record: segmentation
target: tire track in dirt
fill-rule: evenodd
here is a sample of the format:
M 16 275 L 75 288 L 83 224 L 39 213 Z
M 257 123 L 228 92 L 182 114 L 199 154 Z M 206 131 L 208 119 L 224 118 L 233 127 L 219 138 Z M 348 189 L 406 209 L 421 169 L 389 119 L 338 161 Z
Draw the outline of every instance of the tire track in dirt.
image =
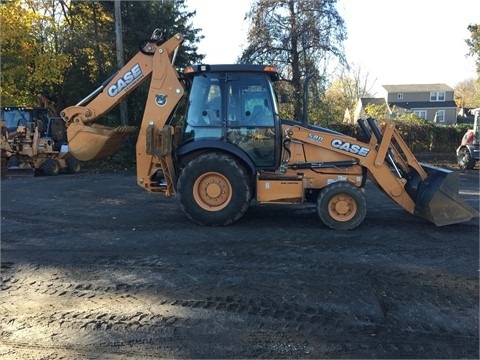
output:
M 475 339 L 471 331 L 463 331 L 450 327 L 440 327 L 413 319 L 405 324 L 390 313 L 403 304 L 425 306 L 425 301 L 417 301 L 411 296 L 403 296 L 401 289 L 406 289 L 416 284 L 419 298 L 430 297 L 444 287 L 450 292 L 455 288 L 470 292 L 479 291 L 474 278 L 466 282 L 467 286 L 459 286 L 456 277 L 442 276 L 437 287 L 423 287 L 433 280 L 430 273 L 405 272 L 390 270 L 385 272 L 367 266 L 354 277 L 370 279 L 373 290 L 385 305 L 379 305 L 383 314 L 346 312 L 331 308 L 325 298 L 315 305 L 305 301 L 284 300 L 267 295 L 257 296 L 222 295 L 217 289 L 207 287 L 197 294 L 178 292 L 166 296 L 162 295 L 163 288 L 148 281 L 139 284 L 113 283 L 106 284 L 100 281 L 78 282 L 63 282 L 64 278 L 40 265 L 17 269 L 13 263 L 5 263 L 2 267 L 2 294 L 20 297 L 28 294 L 49 304 L 54 304 L 51 310 L 30 313 L 17 303 L 15 313 L 2 311 L 0 321 L 4 343 L 13 345 L 21 342 L 22 329 L 28 335 L 33 324 L 36 332 L 47 328 L 53 338 L 58 334 L 83 332 L 88 346 L 122 347 L 147 343 L 130 339 L 130 334 L 163 340 L 166 335 L 188 339 L 188 331 L 194 328 L 207 328 L 208 319 L 222 319 L 224 331 L 228 327 L 232 338 L 240 336 L 253 341 L 254 333 L 267 334 L 270 339 L 293 333 L 302 338 L 303 350 L 309 349 L 320 339 L 328 339 L 328 343 L 339 344 L 348 340 L 349 348 L 356 353 L 370 349 L 372 345 L 365 342 L 365 333 L 374 338 L 386 336 L 392 342 L 384 349 L 381 344 L 375 344 L 377 351 L 387 353 L 395 348 L 411 354 L 431 349 L 425 340 L 432 332 L 439 334 L 431 346 L 461 345 L 467 350 Z M 150 259 L 118 258 L 113 261 L 99 259 L 99 267 L 121 268 L 128 265 L 128 270 L 141 273 L 150 268 L 160 267 L 164 276 L 179 269 L 166 264 L 165 259 L 151 257 Z M 345 281 L 350 275 L 341 267 L 332 263 L 308 267 L 327 273 L 335 274 L 335 281 L 344 280 L 342 285 L 331 287 L 332 283 L 325 285 L 325 289 L 345 292 Z M 465 316 L 469 315 L 467 310 L 475 306 L 475 298 L 470 300 L 452 295 L 436 302 L 434 306 L 460 310 L 465 308 Z M 212 342 L 219 333 L 209 334 L 208 340 Z M 109 339 L 127 338 L 117 344 Z M 98 343 L 94 339 L 98 333 L 103 340 Z M 351 340 L 352 334 L 356 334 L 357 340 Z M 273 268 L 273 263 L 262 268 Z M 364 306 L 373 306 L 365 302 Z

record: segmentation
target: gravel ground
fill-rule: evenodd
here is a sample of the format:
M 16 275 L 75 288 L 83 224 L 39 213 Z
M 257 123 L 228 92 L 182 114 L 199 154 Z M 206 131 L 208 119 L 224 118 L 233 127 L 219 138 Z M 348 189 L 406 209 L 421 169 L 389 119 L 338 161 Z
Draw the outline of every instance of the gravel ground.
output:
M 367 216 L 360 228 L 345 232 L 333 231 L 321 225 L 313 205 L 291 206 L 251 206 L 244 218 L 229 227 L 200 227 L 188 222 L 176 200 L 147 193 L 136 185 L 134 172 L 129 171 L 7 179 L 1 182 L 1 217 L 0 359 L 9 359 L 284 358 L 370 358 L 479 359 L 479 283 L 478 279 L 479 231 L 478 218 L 460 224 L 438 227 L 411 215 L 387 198 L 371 184 L 367 184 Z M 479 210 L 479 170 L 459 173 L 461 198 Z

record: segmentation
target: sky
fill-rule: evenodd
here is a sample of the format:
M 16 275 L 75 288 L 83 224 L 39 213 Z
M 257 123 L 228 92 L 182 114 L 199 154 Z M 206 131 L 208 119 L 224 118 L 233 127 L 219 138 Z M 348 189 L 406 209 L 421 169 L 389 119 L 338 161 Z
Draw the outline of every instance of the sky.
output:
M 465 40 L 470 38 L 470 33 L 467 28 L 469 24 L 480 23 L 480 0 L 400 0 L 338 0 L 336 9 L 345 21 L 348 37 L 344 45 L 347 58 L 350 65 L 360 68 L 363 75 L 367 75 L 375 93 L 379 91 L 381 85 L 418 84 L 443 83 L 453 87 L 459 82 L 477 77 L 473 57 L 465 57 L 469 50 Z M 186 0 L 188 8 L 197 12 L 192 19 L 193 27 L 202 29 L 201 33 L 206 36 L 199 45 L 199 53 L 206 54 L 205 63 L 234 63 L 240 54 L 247 40 L 248 23 L 244 20 L 245 14 L 250 8 L 250 0 Z

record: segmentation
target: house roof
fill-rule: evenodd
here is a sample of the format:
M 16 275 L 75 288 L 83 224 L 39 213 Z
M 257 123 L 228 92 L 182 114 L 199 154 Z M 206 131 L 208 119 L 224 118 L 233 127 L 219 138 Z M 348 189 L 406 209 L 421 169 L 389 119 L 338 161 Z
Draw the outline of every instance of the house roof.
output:
M 363 107 L 364 107 L 369 104 L 376 105 L 384 105 L 386 104 L 386 100 L 383 98 L 360 98 L 361 103 Z
M 385 90 L 390 93 L 399 93 L 420 92 L 443 91 L 454 91 L 454 89 L 445 84 L 439 83 L 437 84 L 415 84 L 393 85 L 381 85 Z
M 425 101 L 423 102 L 395 102 L 389 103 L 389 106 L 392 107 L 394 106 L 399 108 L 410 109 L 416 109 L 439 108 L 456 108 L 456 103 L 453 101 L 437 102 L 433 102 Z

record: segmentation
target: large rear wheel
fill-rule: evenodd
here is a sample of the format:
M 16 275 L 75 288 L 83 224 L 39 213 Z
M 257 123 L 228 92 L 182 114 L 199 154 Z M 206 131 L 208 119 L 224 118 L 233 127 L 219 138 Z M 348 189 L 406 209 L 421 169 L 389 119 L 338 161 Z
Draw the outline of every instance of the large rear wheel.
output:
M 200 225 L 229 225 L 242 217 L 248 208 L 251 198 L 251 187 L 248 175 L 244 169 L 233 157 L 220 153 L 208 153 L 199 156 L 188 163 L 179 176 L 177 190 L 181 207 L 189 219 Z
M 319 194 L 317 202 L 317 211 L 322 222 L 329 227 L 336 230 L 350 230 L 360 225 L 364 220 L 366 213 L 366 203 L 363 191 L 356 186 L 347 182 L 335 182 L 325 187 Z

